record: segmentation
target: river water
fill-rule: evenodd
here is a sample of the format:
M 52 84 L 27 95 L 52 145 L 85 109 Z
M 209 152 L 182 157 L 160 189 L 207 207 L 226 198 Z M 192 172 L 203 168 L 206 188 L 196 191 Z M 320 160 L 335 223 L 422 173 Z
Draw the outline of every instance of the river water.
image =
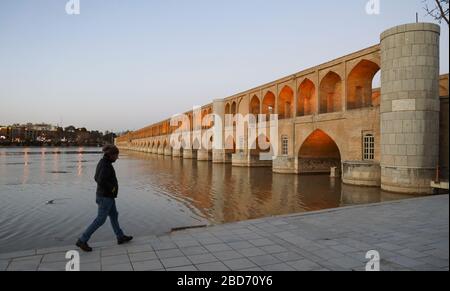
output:
M 180 228 L 232 222 L 276 215 L 295 213 L 359 204 L 410 198 L 411 196 L 386 193 L 378 189 L 343 185 L 339 180 L 323 175 L 310 175 L 302 176 L 273 174 L 269 168 L 239 168 L 228 165 L 214 165 L 210 163 L 179 159 L 148 154 L 124 152 L 115 165 L 121 191 L 117 200 L 121 226 L 126 233 L 135 236 L 165 234 L 176 228 Z M 99 148 L 0 148 L 0 253 L 21 250 L 68 245 L 72 244 L 96 216 L 94 171 L 101 154 Z M 91 241 L 102 241 L 115 239 L 108 221 L 93 237 Z

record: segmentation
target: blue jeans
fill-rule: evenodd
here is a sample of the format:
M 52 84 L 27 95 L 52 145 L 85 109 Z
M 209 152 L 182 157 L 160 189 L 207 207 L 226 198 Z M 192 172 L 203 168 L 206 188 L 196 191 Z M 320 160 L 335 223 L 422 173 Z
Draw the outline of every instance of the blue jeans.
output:
M 97 196 L 96 201 L 98 208 L 98 213 L 97 217 L 91 225 L 87 229 L 83 234 L 80 239 L 81 242 L 87 243 L 95 231 L 99 228 L 105 223 L 108 216 L 109 216 L 113 229 L 118 239 L 124 236 L 124 235 L 119 225 L 118 218 L 119 214 L 116 207 L 115 199 L 111 198 L 101 197 Z

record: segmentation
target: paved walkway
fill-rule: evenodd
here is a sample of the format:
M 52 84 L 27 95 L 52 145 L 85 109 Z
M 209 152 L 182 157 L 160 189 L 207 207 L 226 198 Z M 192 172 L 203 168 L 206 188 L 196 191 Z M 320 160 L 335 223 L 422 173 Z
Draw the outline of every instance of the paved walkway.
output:
M 216 226 L 207 228 L 186 230 L 169 235 L 157 237 L 153 236 L 137 238 L 133 243 L 125 246 L 117 246 L 112 242 L 93 244 L 95 251 L 89 254 L 81 254 L 81 270 L 111 271 L 116 270 L 130 271 L 165 270 L 188 271 L 192 270 L 211 271 L 232 270 L 267 271 L 290 270 L 364 270 L 367 262 L 365 255 L 370 250 L 377 250 L 381 256 L 381 270 L 449 270 L 449 196 L 445 195 L 371 205 L 357 206 L 297 215 L 268 218 Z M 37 270 L 41 271 L 64 270 L 66 262 L 65 252 L 74 248 L 70 246 L 4 254 L 0 254 L 0 270 Z

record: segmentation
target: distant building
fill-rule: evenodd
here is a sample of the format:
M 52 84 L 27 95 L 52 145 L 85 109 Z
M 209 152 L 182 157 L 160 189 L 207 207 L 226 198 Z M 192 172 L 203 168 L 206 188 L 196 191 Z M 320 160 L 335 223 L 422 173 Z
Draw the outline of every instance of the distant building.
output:
M 97 131 L 90 131 L 85 128 L 77 128 L 71 125 L 65 128 L 60 127 L 50 124 L 42 123 L 36 124 L 29 123 L 25 124 L 16 124 L 4 126 L 0 126 L 0 145 L 14 145 L 37 146 L 43 145 L 70 146 L 95 146 L 110 142 L 116 137 L 112 132 L 105 135 L 101 132 Z

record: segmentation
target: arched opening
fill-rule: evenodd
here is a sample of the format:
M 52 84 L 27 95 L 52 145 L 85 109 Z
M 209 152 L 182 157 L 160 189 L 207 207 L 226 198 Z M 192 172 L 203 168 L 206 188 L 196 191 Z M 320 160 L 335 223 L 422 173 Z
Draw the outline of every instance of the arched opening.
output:
M 236 126 L 236 122 L 235 118 L 237 113 L 237 103 L 235 102 L 233 102 L 231 106 L 231 113 L 233 117 L 233 126 Z
M 279 119 L 289 119 L 293 117 L 294 107 L 294 91 L 288 86 L 284 86 L 279 95 L 278 104 L 278 109 Z
M 380 101 L 381 95 L 381 70 L 379 70 L 375 75 L 372 81 L 372 106 L 380 106 L 381 100 Z
M 298 111 L 297 115 L 300 116 L 306 116 L 314 114 L 316 111 L 316 89 L 314 84 L 311 80 L 307 79 L 305 79 L 300 85 L 298 91 Z
M 225 114 L 230 114 L 231 113 L 231 109 L 230 104 L 227 103 L 225 107 Z
M 207 127 L 208 129 L 213 127 L 214 125 L 214 118 L 212 108 L 209 108 L 207 111 L 207 116 L 208 116 L 210 121 Z
M 231 114 L 236 115 L 237 113 L 237 106 L 236 102 L 233 102 L 231 106 Z
M 339 75 L 331 71 L 322 79 L 320 86 L 320 113 L 327 113 L 338 112 L 342 110 L 342 81 Z
M 366 60 L 362 60 L 356 65 L 350 73 L 347 80 L 347 109 L 356 109 L 373 106 L 374 102 L 373 97 L 374 97 L 373 86 L 373 80 L 375 76 L 380 69 L 378 65 L 373 62 Z
M 201 127 L 202 129 L 206 129 L 208 128 L 206 124 L 204 124 L 205 119 L 208 114 L 206 109 L 204 109 L 203 111 L 202 109 L 200 121 Z
M 250 103 L 250 113 L 256 115 L 260 114 L 260 101 L 258 97 L 257 96 L 253 96 Z
M 258 121 L 259 119 L 259 114 L 261 113 L 260 106 L 261 104 L 259 99 L 256 95 L 251 99 L 250 106 L 250 113 L 254 115 L 256 120 Z
M 157 146 L 157 150 L 158 154 L 161 149 L 161 143 L 162 142 L 158 141 Z
M 266 115 L 266 118 L 267 122 L 270 118 L 270 114 L 275 114 L 275 96 L 272 92 L 268 91 L 264 97 L 263 102 L 262 114 Z
M 192 131 L 193 129 L 193 116 L 191 112 L 188 116 L 189 118 L 189 128 L 185 131 Z
M 332 167 L 336 167 L 340 170 L 341 164 L 341 157 L 339 149 L 336 143 L 331 137 L 321 130 L 316 130 L 305 140 L 298 153 L 298 167 L 299 173 L 330 173 Z

